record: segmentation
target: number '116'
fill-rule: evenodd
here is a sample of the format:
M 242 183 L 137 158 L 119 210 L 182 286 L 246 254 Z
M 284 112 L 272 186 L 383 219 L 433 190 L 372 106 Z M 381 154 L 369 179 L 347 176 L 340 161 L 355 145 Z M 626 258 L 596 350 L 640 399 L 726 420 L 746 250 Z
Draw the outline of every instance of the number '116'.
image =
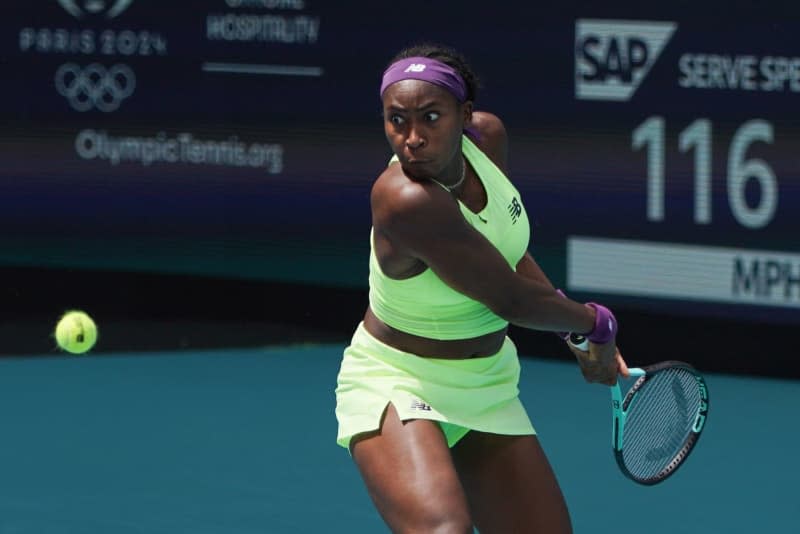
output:
M 746 159 L 746 151 L 753 142 L 773 143 L 773 131 L 771 123 L 761 120 L 751 120 L 742 124 L 734 134 L 729 148 L 727 162 L 727 195 L 732 214 L 741 225 L 750 228 L 760 228 L 768 225 L 774 216 L 778 202 L 778 186 L 775 174 L 766 162 L 757 158 Z M 647 219 L 653 221 L 664 220 L 665 130 L 664 117 L 654 116 L 648 118 L 632 132 L 632 149 L 637 150 L 647 147 Z M 712 219 L 711 198 L 711 151 L 712 131 L 710 119 L 697 119 L 679 134 L 678 141 L 681 152 L 694 151 L 694 221 L 698 224 L 710 224 Z M 750 207 L 745 196 L 745 189 L 749 179 L 754 179 L 759 187 L 759 199 L 756 205 Z

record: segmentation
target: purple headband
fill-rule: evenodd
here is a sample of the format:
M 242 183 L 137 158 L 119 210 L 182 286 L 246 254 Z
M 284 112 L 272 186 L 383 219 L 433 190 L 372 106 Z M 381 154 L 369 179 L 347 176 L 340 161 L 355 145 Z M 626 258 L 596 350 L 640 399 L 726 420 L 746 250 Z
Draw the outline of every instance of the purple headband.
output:
M 460 103 L 465 101 L 467 92 L 465 82 L 455 69 L 444 63 L 435 59 L 424 57 L 408 57 L 395 62 L 387 68 L 383 75 L 380 91 L 381 96 L 390 85 L 402 80 L 413 79 L 425 81 L 443 87 L 453 94 Z

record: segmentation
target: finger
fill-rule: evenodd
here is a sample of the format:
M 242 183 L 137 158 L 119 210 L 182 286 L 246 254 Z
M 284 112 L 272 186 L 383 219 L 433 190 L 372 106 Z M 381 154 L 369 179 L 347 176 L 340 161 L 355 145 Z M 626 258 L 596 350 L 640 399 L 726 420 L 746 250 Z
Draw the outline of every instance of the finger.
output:
M 613 385 L 616 381 L 616 363 L 613 367 L 606 365 L 606 366 L 597 364 L 593 362 L 585 362 L 581 367 L 581 371 L 586 382 L 591 383 L 597 383 L 609 385 Z
M 580 368 L 582 375 L 584 379 L 587 383 L 591 383 L 594 382 L 594 378 L 592 373 L 587 369 L 582 366 Z
M 630 377 L 630 372 L 628 367 L 618 350 L 616 354 L 616 359 L 618 366 L 618 371 L 623 377 L 628 378 Z
M 581 372 L 584 378 L 587 383 L 598 383 L 603 382 L 606 378 L 607 374 L 602 370 L 590 364 L 580 366 Z

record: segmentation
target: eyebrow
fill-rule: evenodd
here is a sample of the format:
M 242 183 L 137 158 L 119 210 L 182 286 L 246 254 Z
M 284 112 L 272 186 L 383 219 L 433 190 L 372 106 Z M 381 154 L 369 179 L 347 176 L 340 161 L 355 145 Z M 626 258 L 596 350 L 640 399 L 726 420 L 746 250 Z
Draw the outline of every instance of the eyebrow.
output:
M 441 105 L 440 101 L 435 100 L 424 104 L 416 108 L 407 108 L 399 106 L 393 105 L 389 105 L 388 109 L 396 111 L 414 111 L 423 112 L 433 107 L 436 107 Z

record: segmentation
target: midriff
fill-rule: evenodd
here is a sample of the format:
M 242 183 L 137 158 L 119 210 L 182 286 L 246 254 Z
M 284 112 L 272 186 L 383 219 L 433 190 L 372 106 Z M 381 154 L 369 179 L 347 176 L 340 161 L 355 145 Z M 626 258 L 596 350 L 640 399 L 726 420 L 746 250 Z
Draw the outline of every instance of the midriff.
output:
M 438 340 L 419 336 L 400 331 L 386 324 L 374 315 L 372 310 L 368 307 L 364 317 L 364 326 L 370 334 L 380 341 L 401 351 L 424 357 L 448 359 L 464 359 L 491 356 L 497 353 L 501 348 L 505 340 L 507 328 L 473 338 L 452 340 Z

